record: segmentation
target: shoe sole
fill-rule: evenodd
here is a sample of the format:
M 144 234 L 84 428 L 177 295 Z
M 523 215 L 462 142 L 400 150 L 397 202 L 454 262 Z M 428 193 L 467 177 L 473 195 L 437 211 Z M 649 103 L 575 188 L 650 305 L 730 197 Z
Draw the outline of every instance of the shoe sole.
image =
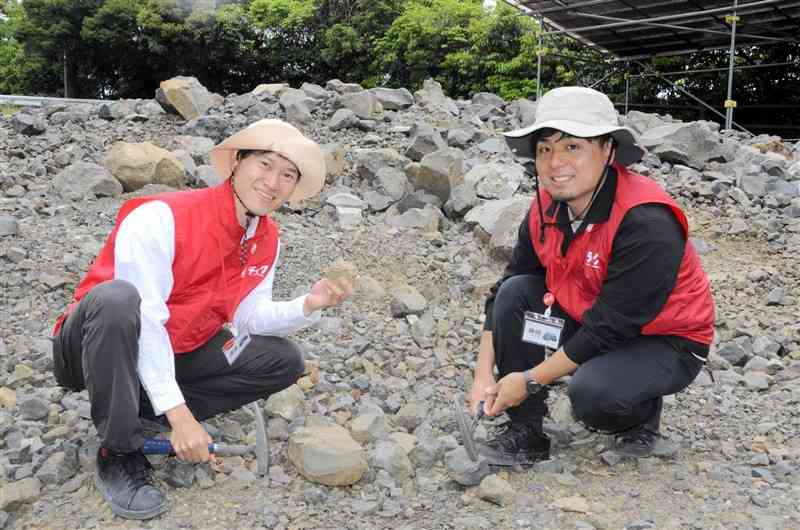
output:
M 503 467 L 512 467 L 518 465 L 526 466 L 535 464 L 537 462 L 549 459 L 549 452 L 543 453 L 528 453 L 525 458 L 521 458 L 519 454 L 515 453 L 507 453 L 494 450 L 484 445 L 478 444 L 478 450 L 479 454 L 486 459 L 490 466 Z
M 104 486 L 98 475 L 95 473 L 95 484 L 98 490 L 109 505 L 114 514 L 126 519 L 139 520 L 145 520 L 153 518 L 167 511 L 168 507 L 166 501 L 161 505 L 149 510 L 136 511 L 127 509 L 114 503 L 111 495 Z

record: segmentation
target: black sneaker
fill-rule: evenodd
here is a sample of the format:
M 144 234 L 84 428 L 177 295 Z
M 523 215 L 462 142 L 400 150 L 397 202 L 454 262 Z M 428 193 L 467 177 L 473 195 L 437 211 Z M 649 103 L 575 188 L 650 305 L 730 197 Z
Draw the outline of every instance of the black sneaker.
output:
M 101 447 L 98 452 L 95 479 L 96 486 L 108 503 L 115 514 L 127 519 L 143 520 L 152 518 L 166 511 L 167 507 L 166 499 L 163 494 L 152 482 L 151 473 L 153 468 L 141 450 L 129 453 L 117 453 Z
M 478 452 L 488 460 L 489 465 L 500 466 L 531 465 L 535 462 L 548 459 L 550 450 L 550 438 L 542 432 L 540 426 L 515 422 L 509 422 L 504 425 L 504 430 L 486 443 L 478 445 Z
M 627 431 L 616 436 L 613 451 L 621 456 L 633 458 L 644 458 L 653 455 L 656 443 L 660 436 L 658 432 L 653 430 L 646 425 Z

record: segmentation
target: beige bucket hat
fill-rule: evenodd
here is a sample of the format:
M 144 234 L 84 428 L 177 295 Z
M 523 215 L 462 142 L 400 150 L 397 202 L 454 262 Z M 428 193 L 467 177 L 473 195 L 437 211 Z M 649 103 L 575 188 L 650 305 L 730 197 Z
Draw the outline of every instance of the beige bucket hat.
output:
M 226 179 L 230 177 L 236 162 L 236 153 L 240 150 L 262 150 L 275 152 L 294 163 L 300 172 L 300 179 L 295 190 L 289 200 L 294 203 L 313 197 L 320 192 L 325 182 L 326 170 L 324 155 L 319 145 L 302 134 L 297 128 L 286 122 L 276 119 L 262 119 L 237 132 L 213 148 L 210 153 L 211 163 L 220 176 Z
M 536 131 L 547 128 L 555 129 L 576 137 L 592 137 L 609 134 L 616 140 L 615 160 L 623 166 L 627 166 L 640 160 L 644 154 L 644 150 L 636 144 L 635 136 L 632 130 L 619 124 L 618 115 L 614 105 L 606 95 L 591 88 L 571 86 L 550 90 L 542 96 L 537 105 L 534 124 L 527 127 L 504 133 L 507 143 L 512 151 L 519 157 L 535 158 L 534 146 L 532 142 L 532 136 Z

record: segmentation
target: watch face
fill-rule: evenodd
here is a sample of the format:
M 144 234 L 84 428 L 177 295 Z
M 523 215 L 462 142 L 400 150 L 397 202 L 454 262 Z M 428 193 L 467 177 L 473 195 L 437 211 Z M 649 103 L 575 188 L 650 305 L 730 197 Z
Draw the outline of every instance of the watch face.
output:
M 533 395 L 538 393 L 544 389 L 544 385 L 530 379 L 526 384 L 529 395 Z

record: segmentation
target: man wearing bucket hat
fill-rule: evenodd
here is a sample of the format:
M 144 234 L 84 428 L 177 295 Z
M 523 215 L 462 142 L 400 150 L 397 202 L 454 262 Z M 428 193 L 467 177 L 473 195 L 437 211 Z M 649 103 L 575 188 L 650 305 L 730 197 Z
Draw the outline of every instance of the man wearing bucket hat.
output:
M 288 200 L 297 201 L 317 195 L 325 181 L 325 163 L 321 148 L 288 123 L 273 119 L 256 122 L 213 148 L 210 159 L 224 183 L 212 188 L 174 192 L 130 200 L 122 205 L 109 239 L 76 289 L 74 300 L 56 323 L 53 339 L 54 372 L 59 384 L 74 391 L 88 389 L 92 418 L 100 439 L 95 483 L 115 513 L 126 518 L 147 519 L 166 511 L 166 499 L 150 480 L 150 465 L 143 453 L 142 418 L 153 418 L 171 427 L 171 441 L 179 458 L 194 462 L 209 461 L 209 436 L 199 422 L 277 392 L 293 384 L 304 371 L 301 350 L 283 336 L 318 320 L 321 309 L 339 304 L 352 294 L 352 285 L 319 280 L 306 295 L 286 302 L 272 301 L 272 289 L 280 247 L 278 228 L 269 216 Z
M 614 451 L 629 458 L 651 455 L 658 438 L 663 396 L 681 391 L 692 382 L 703 365 L 713 338 L 714 306 L 707 278 L 688 236 L 687 219 L 675 201 L 653 181 L 626 168 L 644 155 L 630 129 L 619 125 L 615 107 L 604 94 L 584 87 L 561 87 L 546 93 L 538 103 L 534 125 L 505 134 L 508 144 L 518 156 L 535 160 L 538 194 L 520 227 L 518 240 L 503 276 L 492 289 L 486 301 L 486 317 L 469 401 L 474 413 L 482 401 L 485 413 L 494 416 L 506 411 L 510 419 L 504 430 L 479 448 L 493 465 L 529 464 L 549 456 L 550 442 L 541 425 L 546 409 L 547 385 L 570 373 L 568 392 L 574 417 L 591 429 L 616 435 Z M 500 375 L 495 383 L 494 366 Z

